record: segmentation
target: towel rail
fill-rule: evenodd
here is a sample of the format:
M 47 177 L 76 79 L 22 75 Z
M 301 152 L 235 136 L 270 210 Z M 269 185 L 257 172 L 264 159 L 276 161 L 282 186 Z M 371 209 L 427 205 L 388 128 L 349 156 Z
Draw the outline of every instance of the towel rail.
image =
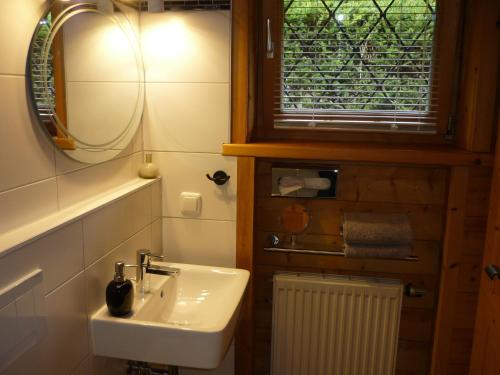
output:
M 345 256 L 345 253 L 342 251 L 329 251 L 321 250 L 299 249 L 294 249 L 274 247 L 264 247 L 264 251 L 271 252 L 293 253 L 302 254 L 337 256 Z M 405 258 L 390 258 L 378 257 L 348 258 L 351 259 L 372 259 L 387 260 L 410 261 L 418 261 L 419 258 L 416 256 L 410 256 Z

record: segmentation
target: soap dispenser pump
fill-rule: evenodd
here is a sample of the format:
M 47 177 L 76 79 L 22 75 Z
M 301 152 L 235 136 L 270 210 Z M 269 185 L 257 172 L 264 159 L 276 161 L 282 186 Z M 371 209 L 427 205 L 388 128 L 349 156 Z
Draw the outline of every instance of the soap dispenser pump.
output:
M 121 262 L 115 262 L 115 273 L 114 278 L 108 285 L 106 289 L 106 304 L 111 315 L 118 316 L 123 316 L 128 314 L 131 312 L 133 303 L 134 289 L 131 281 L 125 278 L 124 273 L 125 263 Z

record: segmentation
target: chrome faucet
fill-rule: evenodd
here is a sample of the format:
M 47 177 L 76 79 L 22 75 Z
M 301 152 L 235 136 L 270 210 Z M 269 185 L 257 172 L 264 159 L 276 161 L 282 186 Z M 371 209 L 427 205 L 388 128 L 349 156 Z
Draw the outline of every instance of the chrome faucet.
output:
M 160 260 L 164 259 L 164 256 L 157 255 L 151 254 L 151 251 L 147 249 L 141 249 L 136 251 L 136 278 L 137 290 L 143 293 L 148 292 L 149 286 L 145 284 L 144 278 L 146 273 L 153 274 L 168 276 L 175 276 L 180 273 L 180 269 L 172 267 L 151 264 L 151 259 L 156 259 Z

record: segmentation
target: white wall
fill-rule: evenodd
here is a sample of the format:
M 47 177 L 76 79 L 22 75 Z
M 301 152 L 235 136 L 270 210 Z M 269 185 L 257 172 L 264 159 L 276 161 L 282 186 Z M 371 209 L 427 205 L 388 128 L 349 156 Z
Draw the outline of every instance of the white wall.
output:
M 132 144 L 115 160 L 91 167 L 70 160 L 56 149 L 31 117 L 26 94 L 26 77 L 25 73 L 27 53 L 32 34 L 45 8 L 43 0 L 25 0 L 7 1 L 0 1 L 0 48 L 2 52 L 0 62 L 0 234 L 84 199 L 107 190 L 125 182 L 136 176 L 141 159 L 142 135 L 139 131 Z
M 42 268 L 44 275 L 43 287 L 48 316 L 48 329 L 42 341 L 9 367 L 6 374 L 68 374 L 77 371 L 81 374 L 99 374 L 124 373 L 123 362 L 91 357 L 87 321 L 96 306 L 103 304 L 105 284 L 112 278 L 114 260 L 123 259 L 130 261 L 135 249 L 149 247 L 161 252 L 161 213 L 151 207 L 159 207 L 160 187 L 156 185 L 139 192 L 9 254 L 0 256 L 0 289 L 37 267 Z M 32 34 L 47 2 L 43 0 L 2 0 L 0 4 L 0 145 L 0 236 L 11 230 L 120 185 L 136 177 L 142 157 L 142 133 L 138 134 L 132 144 L 116 159 L 99 165 L 89 166 L 74 162 L 57 151 L 30 116 L 25 88 L 26 82 L 25 70 L 27 53 Z M 0 329 L 0 338 L 6 330 L 3 325 Z M 123 212 L 134 212 L 133 216 L 124 216 Z
M 158 254 L 161 250 L 161 213 L 158 209 L 161 205 L 161 182 L 157 181 L 153 185 L 142 189 L 96 211 L 24 247 L 0 257 L 0 289 L 9 285 L 35 269 L 40 268 L 43 272 L 43 281 L 42 285 L 47 314 L 47 331 L 39 342 L 14 361 L 3 374 L 14 375 L 37 374 L 44 375 L 77 373 L 83 375 L 126 374 L 126 361 L 93 357 L 89 332 L 88 319 L 104 304 L 106 284 L 112 279 L 114 271 L 114 262 L 120 260 L 129 263 L 135 263 L 135 250 L 148 247 Z M 7 326 L 11 324 L 8 319 L 0 319 L 0 332 L 7 332 Z
M 140 50 L 137 39 L 127 35 L 135 30 L 110 20 L 108 16 L 97 13 L 83 13 L 66 21 L 62 29 L 64 40 L 64 64 L 66 96 L 67 127 L 75 141 L 76 148 L 84 148 L 76 152 L 83 154 L 90 148 L 88 144 L 101 145 L 95 149 L 112 148 L 116 150 L 112 155 L 125 148 L 134 134 L 130 132 L 123 133 L 123 127 L 130 123 L 136 124 L 141 121 L 143 98 L 142 82 L 143 76 L 143 69 L 140 63 Z M 132 25 L 136 22 L 138 31 L 138 11 L 122 7 L 126 11 Z M 124 23 L 125 16 L 117 12 L 115 16 Z M 94 126 L 92 132 L 88 132 L 89 126 L 100 123 L 105 126 Z
M 236 205 L 236 159 L 221 156 L 222 143 L 229 142 L 230 127 L 230 11 L 172 11 L 159 14 L 141 13 L 141 41 L 144 57 L 146 77 L 146 102 L 143 120 L 144 138 L 144 150 L 153 152 L 153 159 L 159 166 L 163 180 L 163 235 L 164 251 L 170 261 L 230 267 L 235 267 Z M 193 192 L 202 194 L 202 210 L 199 216 L 182 215 L 179 196 L 183 192 Z M 218 170 L 225 170 L 231 177 L 227 185 L 219 187 L 205 177 L 207 173 L 211 174 Z M 229 375 L 233 373 L 234 356 L 231 349 L 221 368 L 209 373 Z M 182 369 L 182 375 L 204 374 L 205 372 Z
M 102 304 L 105 283 L 111 278 L 113 262 L 121 257 L 128 261 L 136 247 L 150 247 L 157 251 L 161 250 L 160 223 L 163 231 L 164 250 L 170 260 L 175 261 L 224 266 L 235 266 L 236 159 L 220 157 L 221 143 L 229 141 L 230 12 L 171 12 L 161 14 L 143 14 L 141 22 L 146 69 L 146 107 L 143 121 L 144 149 L 152 151 L 163 177 L 162 190 L 163 199 L 161 219 L 154 219 L 158 211 L 139 225 L 120 232 L 122 211 L 137 213 L 138 201 L 116 204 L 118 208 L 100 210 L 86 225 L 84 220 L 68 226 L 55 233 L 0 259 L 0 287 L 25 271 L 20 264 L 41 266 L 52 284 L 44 286 L 49 315 L 49 336 L 43 343 L 35 347 L 8 370 L 10 374 L 38 373 L 43 374 L 98 374 L 101 368 L 104 373 L 123 373 L 122 362 L 102 359 L 96 360 L 91 357 L 86 322 L 98 299 Z M 15 0 L 0 3 L 0 150 L 0 234 L 124 183 L 135 177 L 142 154 L 142 134 L 115 160 L 90 167 L 71 161 L 54 148 L 30 117 L 25 92 L 25 68 L 27 52 L 31 36 L 44 8 L 45 0 Z M 202 193 L 202 211 L 199 217 L 187 217 L 181 214 L 178 202 L 179 194 L 184 191 Z M 221 168 L 232 176 L 226 187 L 217 187 L 204 176 Z M 222 367 L 212 374 L 233 374 L 233 358 L 231 352 Z M 108 234 L 119 232 L 119 237 L 109 242 Z M 205 373 L 192 370 L 183 370 L 183 375 Z M 70 271 L 65 268 L 69 264 L 75 265 Z M 88 241 L 95 241 L 95 246 L 89 247 Z

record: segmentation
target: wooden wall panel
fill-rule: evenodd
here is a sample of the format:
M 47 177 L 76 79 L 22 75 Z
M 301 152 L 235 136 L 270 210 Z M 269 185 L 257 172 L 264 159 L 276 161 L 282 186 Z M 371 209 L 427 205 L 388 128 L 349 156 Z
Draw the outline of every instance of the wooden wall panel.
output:
M 477 300 L 478 278 L 483 250 L 488 196 L 491 174 L 490 167 L 437 167 L 317 162 L 295 161 L 304 165 L 337 165 L 340 170 L 337 200 L 302 199 L 270 197 L 271 187 L 271 164 L 285 165 L 282 160 L 257 159 L 255 165 L 246 160 L 238 164 L 248 172 L 255 171 L 255 179 L 246 173 L 240 187 L 244 192 L 246 205 L 254 196 L 255 200 L 252 205 L 253 235 L 249 240 L 248 226 L 239 225 L 239 233 L 245 232 L 238 241 L 238 247 L 245 247 L 246 255 L 237 263 L 250 265 L 253 270 L 251 287 L 253 292 L 251 320 L 245 320 L 245 333 L 251 327 L 253 339 L 246 347 L 237 351 L 246 350 L 244 354 L 237 354 L 238 359 L 246 356 L 247 362 L 238 374 L 269 374 L 271 345 L 272 276 L 277 271 L 323 272 L 350 275 L 363 275 L 398 279 L 426 290 L 427 294 L 421 299 L 404 297 L 397 367 L 397 375 L 430 375 L 436 329 L 437 307 L 451 306 L 453 313 L 441 317 L 439 324 L 446 322 L 446 334 L 440 340 L 440 345 L 446 345 L 446 359 L 432 375 L 458 375 L 467 373 Z M 277 253 L 266 252 L 262 249 L 268 245 L 268 234 L 277 233 L 282 235 L 278 218 L 280 210 L 292 203 L 302 203 L 312 214 L 312 222 L 307 232 L 298 238 L 305 247 L 323 250 L 340 250 L 343 244 L 339 229 L 341 213 L 345 211 L 403 212 L 409 213 L 415 233 L 414 252 L 419 258 L 419 262 L 369 259 L 352 259 L 331 256 Z M 442 239 L 446 237 L 454 239 L 454 246 L 448 244 L 446 265 L 453 265 L 453 287 L 446 293 L 439 294 L 443 279 L 441 259 L 443 255 Z M 450 217 L 454 217 L 457 207 L 461 207 L 459 227 Z M 255 190 L 250 193 L 244 185 L 254 180 Z M 248 253 L 251 240 L 253 244 L 251 260 Z M 450 179 L 451 170 L 456 176 Z M 246 218 L 248 224 L 249 216 L 247 211 Z
M 238 194 L 237 221 L 236 266 L 239 268 L 246 269 L 251 272 L 249 281 L 241 312 L 241 320 L 235 335 L 235 373 L 241 375 L 249 375 L 253 374 L 252 359 L 253 347 L 254 343 L 253 332 L 253 327 L 254 319 L 253 315 L 254 309 L 253 305 L 254 299 L 253 295 L 254 291 L 253 258 L 253 239 L 254 213 L 254 193 L 255 159 L 251 157 L 239 157 L 237 163 L 238 172 L 237 189 Z M 240 204 L 241 200 L 246 204 Z
M 255 32 L 253 18 L 254 14 L 253 10 L 256 5 L 254 0 L 232 0 L 232 24 L 231 67 L 231 142 L 236 143 L 245 143 L 250 140 L 253 121 L 253 97 L 252 93 L 254 90 L 254 64 L 250 64 L 253 58 L 254 42 L 252 36 Z
M 403 168 L 395 166 L 380 166 L 376 167 L 365 165 L 360 166 L 352 165 L 340 166 L 340 173 L 342 180 L 339 187 L 338 198 L 343 201 L 377 202 L 400 203 L 432 205 L 441 205 L 445 198 L 446 190 L 446 170 L 441 168 Z
M 457 128 L 458 134 L 457 144 L 464 149 L 479 152 L 491 152 L 494 145 L 495 136 L 494 132 L 498 111 L 498 80 L 500 76 L 500 30 L 498 26 L 498 21 L 500 17 L 500 2 L 496 0 L 466 0 L 462 69 L 459 91 L 458 114 L 458 124 Z
M 273 160 L 259 160 L 256 167 L 256 187 L 254 249 L 255 309 L 255 346 L 254 365 L 256 374 L 269 374 L 272 297 L 272 274 L 278 270 L 332 273 L 350 275 L 363 275 L 399 279 L 427 290 L 425 297 L 420 299 L 404 297 L 397 369 L 397 375 L 427 375 L 430 364 L 436 304 L 438 291 L 440 264 L 448 174 L 447 168 L 409 166 L 357 164 L 347 163 L 339 165 L 338 196 L 336 200 L 306 199 L 271 197 L 271 167 Z M 278 253 L 272 253 L 264 251 L 270 233 L 282 233 L 278 219 L 280 211 L 291 203 L 300 203 L 307 207 L 312 217 L 311 224 L 306 233 L 298 238 L 304 247 L 327 250 L 341 250 L 343 243 L 340 233 L 341 214 L 346 211 L 407 212 L 411 219 L 415 234 L 414 252 L 419 258 L 418 262 L 372 259 L 353 259 L 332 256 Z
M 488 211 L 488 200 L 492 178 L 492 168 L 470 168 L 467 186 L 464 237 L 459 250 L 458 283 L 453 317 L 452 334 L 450 345 L 450 357 L 443 374 L 453 375 L 458 374 L 468 374 L 472 347 L 473 334 L 479 290 L 479 285 L 484 249 L 486 223 Z

